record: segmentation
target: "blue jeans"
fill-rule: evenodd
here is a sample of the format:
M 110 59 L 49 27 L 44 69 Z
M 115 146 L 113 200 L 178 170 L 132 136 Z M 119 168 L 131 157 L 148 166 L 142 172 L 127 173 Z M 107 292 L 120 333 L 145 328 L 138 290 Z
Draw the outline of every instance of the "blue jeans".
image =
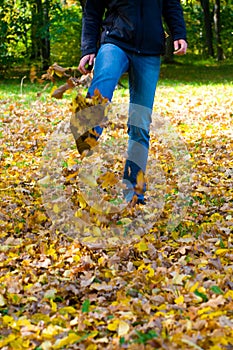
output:
M 88 90 L 88 94 L 94 96 L 94 90 L 97 88 L 103 96 L 107 98 L 111 101 L 115 88 L 122 74 L 128 70 L 130 99 L 129 109 L 128 128 L 129 141 L 128 142 L 128 155 L 125 166 L 124 173 L 124 180 L 129 190 L 126 194 L 126 200 L 130 201 L 134 194 L 134 188 L 137 183 L 137 175 L 140 169 L 145 173 L 148 156 L 149 142 L 149 131 L 156 87 L 159 76 L 160 66 L 160 56 L 147 56 L 124 51 L 115 45 L 111 44 L 103 44 L 98 53 L 95 62 L 93 79 L 91 85 Z M 144 193 L 137 193 L 139 203 L 144 201 Z M 100 135 L 101 131 L 99 126 L 96 130 Z

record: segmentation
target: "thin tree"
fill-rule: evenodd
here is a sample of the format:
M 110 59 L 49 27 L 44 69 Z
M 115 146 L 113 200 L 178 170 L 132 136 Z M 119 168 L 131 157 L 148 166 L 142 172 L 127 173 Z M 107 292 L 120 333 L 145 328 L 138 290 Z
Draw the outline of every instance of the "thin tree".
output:
M 215 0 L 214 9 L 214 24 L 215 32 L 217 47 L 217 60 L 219 61 L 224 59 L 224 54 L 222 46 L 221 35 L 221 30 L 220 5 L 220 0 Z
M 212 22 L 210 10 L 210 5 L 209 0 L 201 0 L 201 5 L 203 10 L 204 18 L 205 37 L 208 54 L 209 56 L 214 57 L 213 40 L 212 26 Z
M 49 13 L 50 9 L 50 0 L 45 0 L 43 3 L 42 0 L 31 0 L 31 34 L 32 48 L 31 59 L 40 59 L 42 62 L 42 66 L 43 70 L 47 69 L 50 63 L 50 35 L 49 31 L 50 23 Z

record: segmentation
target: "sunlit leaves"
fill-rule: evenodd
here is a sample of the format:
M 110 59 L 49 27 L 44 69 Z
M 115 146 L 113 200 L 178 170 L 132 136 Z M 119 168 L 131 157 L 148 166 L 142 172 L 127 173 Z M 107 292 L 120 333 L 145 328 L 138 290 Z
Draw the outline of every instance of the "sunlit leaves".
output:
M 0 347 L 8 349 L 85 349 L 92 350 L 117 348 L 140 349 L 169 349 L 180 350 L 195 349 L 226 350 L 231 348 L 233 343 L 232 323 L 233 297 L 232 270 L 232 145 L 232 138 L 227 132 L 232 126 L 232 118 L 228 112 L 231 105 L 227 87 L 207 88 L 180 86 L 180 99 L 174 89 L 164 86 L 157 90 L 158 108 L 169 114 L 173 124 L 184 137 L 193 159 L 192 197 L 188 209 L 187 215 L 171 235 L 166 231 L 164 223 L 169 211 L 169 201 L 173 194 L 168 186 L 166 196 L 166 208 L 160 218 L 154 220 L 154 213 L 147 213 L 153 225 L 144 236 L 131 245 L 124 245 L 111 250 L 101 249 L 91 250 L 76 241 L 69 240 L 59 232 L 59 227 L 53 227 L 44 209 L 37 183 L 39 162 L 49 134 L 56 125 L 70 110 L 66 102 L 56 100 L 23 102 L 7 100 L 0 104 L 2 141 L 0 145 L 1 171 L 0 196 L 1 200 L 0 229 Z M 62 166 L 67 191 L 72 187 L 79 172 L 76 150 L 71 149 Z M 173 185 L 172 172 L 157 140 L 152 140 L 152 159 L 160 162 L 168 184 Z M 106 190 L 110 186 L 114 186 L 116 177 L 110 170 L 99 175 L 96 181 L 89 177 L 87 181 Z M 92 211 L 91 233 L 100 238 L 104 225 L 108 225 L 108 217 L 99 215 Z M 77 218 L 90 208 L 78 191 L 73 192 L 73 201 Z M 136 211 L 132 210 L 116 219 L 116 227 L 126 228 L 133 222 Z M 86 100 L 78 97 L 73 106 L 76 111 Z M 137 178 L 139 191 L 145 179 L 142 173 Z M 61 206 L 54 202 L 52 209 L 59 216 Z M 90 239 L 88 230 L 84 233 Z

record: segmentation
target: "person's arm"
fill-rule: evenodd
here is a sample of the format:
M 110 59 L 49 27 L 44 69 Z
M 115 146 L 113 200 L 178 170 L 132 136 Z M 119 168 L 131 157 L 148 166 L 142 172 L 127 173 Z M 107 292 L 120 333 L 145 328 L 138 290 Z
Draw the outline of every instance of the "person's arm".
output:
M 80 59 L 80 60 L 79 64 L 78 69 L 81 73 L 85 75 L 86 74 L 90 73 L 92 69 L 94 62 L 95 54 L 88 54 L 84 56 Z
M 174 54 L 177 55 L 182 55 L 186 54 L 188 44 L 187 46 L 187 44 L 186 40 L 182 39 L 178 39 L 180 40 L 175 40 L 174 43 Z
M 82 28 L 81 49 L 82 55 L 81 57 L 85 56 L 89 54 L 95 54 L 96 56 L 97 50 L 97 46 L 99 41 L 101 28 L 102 20 L 104 13 L 105 7 L 104 0 L 87 0 L 84 10 L 82 24 Z
M 99 40 L 101 28 L 102 18 L 105 10 L 104 1 L 91 0 L 87 0 L 84 10 L 82 22 L 82 27 L 81 50 L 82 53 L 78 68 L 81 73 L 85 74 L 89 73 L 93 65 L 94 61 L 97 51 L 97 47 Z
M 174 44 L 174 54 L 180 55 L 185 54 L 187 49 L 186 28 L 183 15 L 183 11 L 180 2 L 180 0 L 164 0 L 163 3 L 163 15 L 166 22 L 171 32 L 173 38 Z

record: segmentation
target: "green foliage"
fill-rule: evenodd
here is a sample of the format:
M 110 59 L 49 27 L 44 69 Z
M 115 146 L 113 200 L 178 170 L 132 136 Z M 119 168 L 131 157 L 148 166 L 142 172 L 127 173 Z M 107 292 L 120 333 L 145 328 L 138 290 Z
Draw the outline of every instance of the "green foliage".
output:
M 73 5 L 69 6 L 61 4 L 60 0 L 53 0 L 49 2 L 49 23 L 44 23 L 38 11 L 37 5 L 34 0 L 29 2 L 24 0 L 9 1 L 3 0 L 0 10 L 0 71 L 5 71 L 16 66 L 21 65 L 30 66 L 32 57 L 40 66 L 40 61 L 41 49 L 36 41 L 47 37 L 50 41 L 51 51 L 51 62 L 56 61 L 64 65 L 69 65 L 77 64 L 80 56 L 81 19 L 82 10 L 80 5 Z
M 223 50 L 226 57 L 228 58 L 232 57 L 233 53 L 233 47 L 232 42 L 233 40 L 232 23 L 231 19 L 233 18 L 233 5 L 228 5 L 227 3 L 221 8 L 222 24 L 221 22 L 222 27 L 221 31 L 221 35 Z
M 84 313 L 88 313 L 90 308 L 90 301 L 91 300 L 87 299 L 83 302 L 81 309 L 82 312 Z
M 135 343 L 141 344 L 145 344 L 150 340 L 158 337 L 158 335 L 154 330 L 150 330 L 146 333 L 144 333 L 140 331 L 135 331 L 137 335 L 138 338 L 135 341 Z
M 3 68 L 7 68 L 15 62 L 20 62 L 27 54 L 28 46 L 28 42 L 29 16 L 29 10 L 28 3 L 23 1 L 18 0 L 16 1 L 3 1 L 2 5 L 0 9 L 0 64 Z
M 203 10 L 201 6 L 201 2 L 196 0 L 188 1 L 186 0 L 182 2 L 182 6 L 184 11 L 185 20 L 186 24 L 188 41 L 189 45 L 189 50 L 193 53 L 197 55 L 201 55 L 208 58 L 208 53 L 206 45 L 205 33 L 204 28 L 204 17 Z M 226 0 L 221 2 L 221 38 L 223 51 L 226 58 L 232 57 L 232 53 L 233 49 L 232 44 L 232 25 L 230 19 L 233 15 L 233 5 Z M 217 49 L 216 37 L 214 27 L 214 20 L 213 16 L 214 12 L 214 1 L 210 0 L 210 13 L 212 17 L 212 21 L 213 43 L 215 54 Z
M 182 4 L 184 12 L 185 19 L 186 25 L 189 48 L 192 52 L 192 53 L 199 54 L 199 55 L 203 53 L 204 47 L 203 26 L 203 16 L 201 7 L 199 2 L 194 2 L 196 3 L 191 2 L 187 2 L 184 4 Z
M 56 62 L 62 65 L 69 66 L 77 65 L 80 57 L 81 26 L 82 21 L 81 17 L 82 13 L 81 7 L 73 5 L 74 6 L 66 6 L 56 9 L 52 15 L 51 20 L 51 27 L 50 31 L 51 35 L 51 61 Z

